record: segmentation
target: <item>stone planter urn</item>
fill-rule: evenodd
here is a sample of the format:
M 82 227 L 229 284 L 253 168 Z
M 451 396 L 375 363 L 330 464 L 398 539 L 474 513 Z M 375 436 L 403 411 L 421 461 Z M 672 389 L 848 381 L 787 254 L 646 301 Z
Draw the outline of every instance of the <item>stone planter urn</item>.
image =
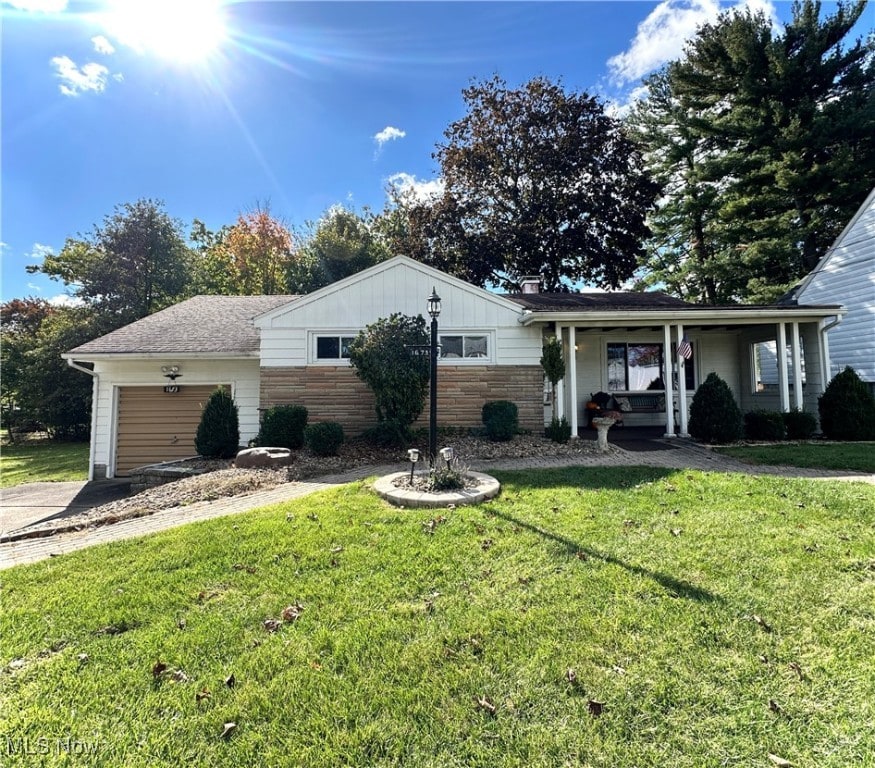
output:
M 608 430 L 616 423 L 616 419 L 609 417 L 596 417 L 592 419 L 592 425 L 596 427 L 597 431 L 597 446 L 599 451 L 607 452 L 609 447 L 607 436 L 608 436 Z

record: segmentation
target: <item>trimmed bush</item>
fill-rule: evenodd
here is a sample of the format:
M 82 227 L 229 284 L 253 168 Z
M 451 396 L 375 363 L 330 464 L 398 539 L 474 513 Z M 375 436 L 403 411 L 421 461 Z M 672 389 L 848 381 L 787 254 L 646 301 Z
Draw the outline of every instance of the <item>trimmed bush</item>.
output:
M 745 434 L 748 439 L 773 441 L 784 440 L 786 433 L 784 418 L 784 413 L 764 410 L 755 410 L 744 414 Z
M 708 443 L 728 443 L 739 439 L 742 434 L 742 417 L 741 412 L 729 387 L 716 373 L 711 372 L 695 393 L 690 408 L 689 432 L 692 437 Z
M 411 436 L 409 428 L 405 427 L 393 420 L 380 421 L 374 426 L 367 429 L 362 436 L 368 443 L 381 448 L 401 448 L 407 445 Z
M 210 396 L 203 410 L 195 439 L 195 448 L 198 454 L 205 457 L 226 459 L 234 457 L 239 449 L 240 441 L 238 410 L 229 392 L 219 387 Z
M 482 408 L 482 420 L 486 428 L 486 432 L 489 439 L 498 442 L 511 440 L 518 431 L 518 409 L 515 403 L 505 400 L 486 402 Z
M 304 438 L 305 444 L 309 451 L 317 456 L 335 456 L 344 441 L 344 434 L 342 426 L 335 422 L 321 422 L 308 425 L 304 431 Z
M 782 414 L 786 432 L 786 438 L 790 440 L 808 440 L 813 436 L 817 428 L 817 421 L 814 415 L 807 412 L 796 409 Z
M 292 449 L 300 449 L 304 444 L 304 431 L 307 425 L 308 411 L 304 406 L 294 405 L 281 405 L 268 408 L 262 416 L 261 427 L 258 438 L 258 444 L 262 446 L 275 447 L 284 447 Z
M 550 424 L 546 427 L 545 432 L 546 437 L 555 442 L 564 444 L 568 442 L 571 436 L 571 427 L 564 415 L 561 419 L 557 419 L 554 415 Z
M 831 380 L 824 393 L 818 400 L 818 406 L 821 429 L 826 437 L 836 440 L 858 441 L 875 439 L 875 398 L 853 369 L 848 366 Z

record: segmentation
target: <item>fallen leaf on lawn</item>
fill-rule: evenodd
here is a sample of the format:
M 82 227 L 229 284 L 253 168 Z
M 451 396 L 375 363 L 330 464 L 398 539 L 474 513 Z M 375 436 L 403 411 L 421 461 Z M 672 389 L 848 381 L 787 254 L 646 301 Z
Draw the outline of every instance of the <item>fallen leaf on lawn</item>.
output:
M 248 573 L 253 574 L 257 571 L 256 567 L 247 565 L 240 563 L 235 563 L 232 567 L 236 571 L 244 570 Z
M 674 528 L 675 529 L 671 529 L 671 534 L 676 537 L 680 536 L 682 532 L 682 529 Z
M 282 625 L 282 621 L 275 619 L 267 619 L 263 622 L 263 626 L 269 633 L 275 633 Z
M 198 692 L 197 692 L 195 697 L 197 702 L 207 699 L 211 698 L 211 692 L 205 688 Z
M 633 519 L 627 519 L 623 521 L 624 528 L 625 527 L 634 527 L 638 525 L 638 521 L 637 521 Z
M 621 676 L 626 674 L 626 671 L 623 667 L 616 665 L 612 667 L 613 671 Z
M 768 658 L 764 655 L 759 655 L 758 658 L 761 663 L 766 664 L 768 663 Z
M 303 606 L 297 603 L 286 606 L 283 610 L 281 615 L 284 622 L 293 622 L 298 619 L 304 610 Z
M 477 698 L 477 703 L 480 708 L 486 711 L 490 714 L 494 715 L 496 712 L 496 706 L 492 703 L 488 697 L 484 695 Z
M 493 544 L 493 540 L 491 539 L 484 539 L 481 543 L 481 548 L 485 551 L 486 551 L 491 548 Z
M 593 717 L 597 717 L 601 715 L 603 711 L 604 707 L 604 703 L 591 699 L 588 702 L 588 711 Z
M 565 678 L 569 684 L 574 685 L 577 683 L 577 676 L 575 670 L 570 668 L 566 671 Z
M 789 761 L 781 757 L 771 753 L 769 753 L 768 758 L 772 763 L 780 768 L 792 768 L 793 764 Z
M 585 552 L 581 551 L 577 551 L 575 555 L 577 559 L 581 560 L 582 561 L 587 561 L 589 558 L 587 554 Z
M 186 673 L 182 669 L 177 669 L 172 673 L 171 679 L 175 682 L 183 683 L 188 681 L 189 679 Z
M 177 625 L 178 629 L 183 630 L 186 628 L 186 618 L 182 618 L 177 621 Z
M 223 730 L 221 734 L 221 738 L 226 740 L 229 738 L 236 728 L 236 723 L 230 722 L 224 724 Z
M 154 679 L 158 679 L 167 669 L 167 665 L 160 661 L 157 661 L 154 665 L 152 669 L 152 674 Z
M 318 671 L 322 670 L 322 665 L 319 663 L 315 661 L 311 661 L 310 663 L 310 667 L 315 670 Z
M 336 554 L 344 551 L 344 547 L 342 546 L 337 546 L 330 549 L 331 553 Z
M 226 686 L 230 688 L 234 687 L 236 683 L 236 679 L 234 674 L 230 674 L 224 681 Z
M 795 672 L 798 676 L 800 680 L 803 680 L 805 676 L 803 671 L 800 665 L 796 662 L 791 662 L 788 664 L 788 668 Z
M 77 660 L 82 664 L 86 663 L 89 659 L 90 658 L 88 654 L 86 653 L 81 653 L 77 655 Z
M 772 630 L 771 626 L 767 624 L 765 620 L 758 615 L 754 614 L 752 618 L 756 624 L 762 628 L 765 632 L 771 632 Z
M 782 709 L 780 705 L 772 699 L 769 699 L 768 704 L 770 711 L 777 713 L 781 713 Z

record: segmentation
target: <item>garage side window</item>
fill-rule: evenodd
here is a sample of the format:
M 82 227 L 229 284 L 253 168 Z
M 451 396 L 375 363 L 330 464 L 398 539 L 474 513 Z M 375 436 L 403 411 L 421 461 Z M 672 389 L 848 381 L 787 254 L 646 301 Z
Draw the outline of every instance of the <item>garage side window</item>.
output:
M 349 347 L 355 337 L 351 336 L 326 335 L 316 337 L 316 360 L 326 360 L 324 361 L 350 359 Z

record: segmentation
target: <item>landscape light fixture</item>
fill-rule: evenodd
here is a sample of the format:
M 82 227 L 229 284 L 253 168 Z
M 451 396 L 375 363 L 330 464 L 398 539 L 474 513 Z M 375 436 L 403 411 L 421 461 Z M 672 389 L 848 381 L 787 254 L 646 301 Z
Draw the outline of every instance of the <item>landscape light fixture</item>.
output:
M 427 311 L 431 318 L 430 372 L 430 421 L 429 444 L 429 458 L 432 468 L 434 468 L 437 451 L 437 367 L 438 345 L 438 323 L 437 319 L 441 310 L 441 300 L 433 286 L 432 294 L 427 298 Z
M 408 449 L 408 457 L 411 464 L 411 469 L 410 480 L 411 484 L 413 483 L 415 466 L 418 461 L 420 457 L 418 449 Z
M 454 449 L 451 447 L 445 447 L 440 450 L 440 454 L 446 463 L 448 470 L 454 455 Z

